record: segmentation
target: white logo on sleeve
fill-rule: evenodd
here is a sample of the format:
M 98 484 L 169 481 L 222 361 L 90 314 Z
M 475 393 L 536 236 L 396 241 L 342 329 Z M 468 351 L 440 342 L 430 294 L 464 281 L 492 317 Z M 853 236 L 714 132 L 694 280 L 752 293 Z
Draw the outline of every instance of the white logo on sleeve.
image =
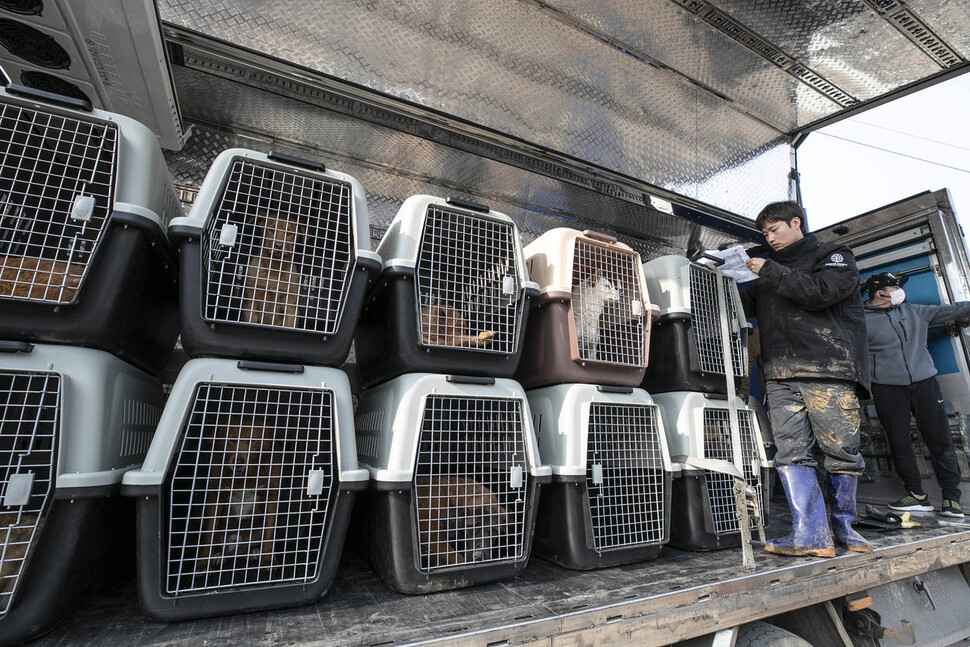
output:
M 839 253 L 833 253 L 830 257 L 830 262 L 825 264 L 827 266 L 844 267 L 847 265 L 844 261 L 845 260 L 843 255 Z
M 836 253 L 831 256 L 831 261 L 834 263 L 841 263 L 844 261 L 844 257 L 840 254 Z

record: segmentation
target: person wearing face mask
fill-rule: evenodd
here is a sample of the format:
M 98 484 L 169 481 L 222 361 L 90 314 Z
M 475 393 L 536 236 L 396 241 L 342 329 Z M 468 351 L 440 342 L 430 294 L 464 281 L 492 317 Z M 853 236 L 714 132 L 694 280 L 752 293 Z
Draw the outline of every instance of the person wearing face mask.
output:
M 915 416 L 917 428 L 930 452 L 932 467 L 942 491 L 941 516 L 960 518 L 964 516 L 960 502 L 960 472 L 945 411 L 940 387 L 936 378 L 937 371 L 927 347 L 928 324 L 970 318 L 970 302 L 959 302 L 952 305 L 918 305 L 905 302 L 905 293 L 902 287 L 908 278 L 887 272 L 869 276 L 861 288 L 870 296 L 864 307 L 872 374 L 871 392 L 876 411 L 890 443 L 895 469 L 907 491 L 906 495 L 888 506 L 895 511 L 933 511 L 928 495 L 924 492 L 910 441 L 910 419 Z

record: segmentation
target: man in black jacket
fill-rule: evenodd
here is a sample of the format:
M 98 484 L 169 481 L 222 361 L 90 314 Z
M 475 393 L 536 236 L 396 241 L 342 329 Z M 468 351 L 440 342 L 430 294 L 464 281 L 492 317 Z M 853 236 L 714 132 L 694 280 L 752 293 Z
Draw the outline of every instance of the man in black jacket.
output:
M 872 546 L 850 526 L 856 516 L 855 487 L 865 464 L 858 450 L 860 415 L 856 386 L 869 387 L 864 317 L 858 286 L 858 272 L 852 252 L 843 245 L 823 244 L 805 231 L 802 207 L 791 201 L 768 204 L 755 221 L 772 249 L 769 259 L 749 258 L 747 267 L 759 277 L 742 296 L 746 313 L 758 319 L 769 419 L 778 451 L 774 461 L 794 518 L 791 535 L 767 542 L 765 549 L 776 554 L 832 557 L 835 553 L 823 497 L 816 478 L 814 448 L 822 450 L 829 488 L 833 496 L 832 525 L 835 537 L 851 551 L 870 552 Z

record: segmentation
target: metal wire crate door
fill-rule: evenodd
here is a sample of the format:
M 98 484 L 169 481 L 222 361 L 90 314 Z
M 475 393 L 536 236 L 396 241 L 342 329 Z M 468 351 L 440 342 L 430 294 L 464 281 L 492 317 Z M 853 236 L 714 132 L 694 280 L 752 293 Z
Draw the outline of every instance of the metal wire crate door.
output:
M 419 443 L 414 486 L 420 569 L 424 571 L 462 565 L 521 559 L 524 554 L 524 529 L 529 495 L 523 419 L 521 403 L 518 399 L 429 396 L 426 402 Z
M 707 471 L 706 478 L 716 535 L 740 531 L 734 492 L 734 478 L 726 474 Z M 719 459 L 734 463 L 729 413 L 727 409 L 703 409 L 704 458 Z M 758 498 L 758 503 L 762 518 L 764 513 L 762 485 L 761 463 L 757 448 L 758 439 L 756 434 L 751 410 L 739 410 L 738 414 L 741 436 L 742 468 L 746 483 L 755 488 Z M 756 525 L 752 518 L 751 527 Z
M 91 260 L 98 252 L 114 195 L 118 132 L 115 125 L 85 121 L 7 104 L 0 104 L 0 298 L 71 304 L 75 300 Z
M 596 361 L 634 367 L 646 366 L 644 320 L 645 310 L 640 278 L 640 270 L 636 255 L 631 252 L 577 238 L 574 247 L 572 289 L 572 308 L 579 358 L 585 361 Z
M 6 613 L 17 590 L 25 567 L 42 529 L 53 490 L 60 416 L 60 378 L 56 373 L 0 372 L 0 473 L 2 480 L 0 523 L 0 617 Z
M 428 346 L 474 349 L 485 352 L 513 354 L 517 348 L 524 298 L 518 279 L 515 230 L 511 224 L 484 216 L 471 215 L 431 205 L 427 210 L 416 265 L 416 284 L 421 344 Z
M 208 221 L 202 243 L 204 320 L 214 322 L 228 322 L 317 332 L 331 335 L 337 332 L 355 260 L 351 186 L 347 183 L 238 160 L 232 165 L 219 201 Z
M 197 386 L 168 488 L 169 519 L 167 536 L 166 592 L 173 595 L 254 585 L 309 582 L 316 578 L 334 481 L 334 426 L 333 393 L 328 390 L 301 389 L 208 383 Z
M 663 542 L 665 534 L 664 509 L 664 474 L 661 449 L 658 433 L 656 406 L 594 403 L 590 406 L 587 451 L 587 479 L 594 544 L 597 551 L 628 546 Z
M 690 304 L 700 372 L 724 375 L 724 362 L 720 331 L 720 322 L 716 279 L 720 274 L 691 265 L 689 269 L 690 285 Z M 731 360 L 734 376 L 743 377 L 746 373 L 746 350 L 740 327 L 739 307 L 734 297 L 735 291 L 732 279 L 722 276 L 727 303 L 726 308 L 730 329 Z

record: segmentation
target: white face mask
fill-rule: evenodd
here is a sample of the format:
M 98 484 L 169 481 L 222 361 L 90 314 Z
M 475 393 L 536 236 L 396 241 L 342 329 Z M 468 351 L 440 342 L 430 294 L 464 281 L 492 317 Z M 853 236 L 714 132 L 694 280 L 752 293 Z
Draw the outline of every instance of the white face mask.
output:
M 905 291 L 901 288 L 898 289 L 890 293 L 890 301 L 891 305 L 895 306 L 899 305 L 904 302 L 906 296 Z

